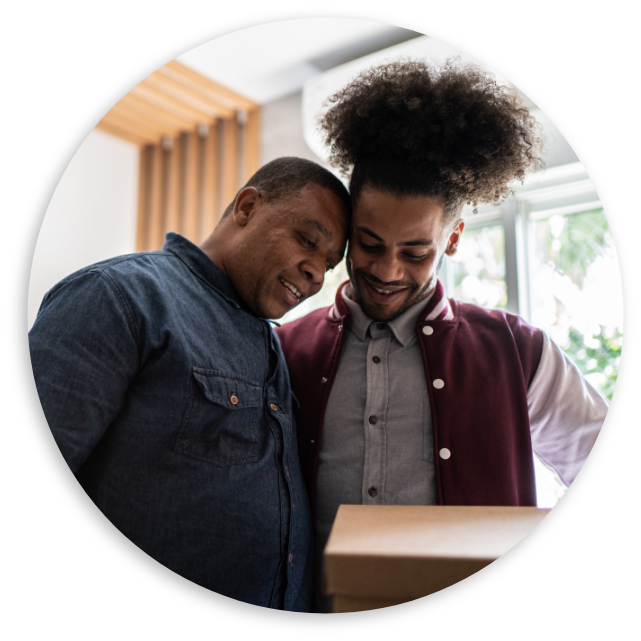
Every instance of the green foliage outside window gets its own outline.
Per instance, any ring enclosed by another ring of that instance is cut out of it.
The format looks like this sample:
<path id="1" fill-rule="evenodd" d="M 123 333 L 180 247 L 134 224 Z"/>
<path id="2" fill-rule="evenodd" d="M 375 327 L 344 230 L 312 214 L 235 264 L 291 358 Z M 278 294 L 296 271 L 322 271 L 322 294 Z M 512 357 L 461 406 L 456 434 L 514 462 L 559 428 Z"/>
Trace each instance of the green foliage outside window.
<path id="1" fill-rule="evenodd" d="M 535 254 L 532 263 L 532 310 L 533 322 L 544 329 L 570 356 L 586 379 L 607 398 L 611 400 L 618 372 L 622 345 L 622 303 L 617 259 L 607 220 L 602 208 L 563 216 L 556 215 L 533 222 Z"/>

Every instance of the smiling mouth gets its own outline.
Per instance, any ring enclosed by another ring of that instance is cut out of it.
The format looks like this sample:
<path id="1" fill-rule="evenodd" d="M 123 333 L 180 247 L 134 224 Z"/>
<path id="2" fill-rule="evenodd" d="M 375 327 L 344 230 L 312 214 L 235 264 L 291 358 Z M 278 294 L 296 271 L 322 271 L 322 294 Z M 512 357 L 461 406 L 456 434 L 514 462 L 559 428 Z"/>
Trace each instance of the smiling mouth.
<path id="1" fill-rule="evenodd" d="M 382 285 L 374 283 L 364 276 L 361 276 L 369 293 L 369 297 L 373 302 L 385 304 L 394 302 L 411 288 L 407 286 L 396 286 Z"/>
<path id="2" fill-rule="evenodd" d="M 291 282 L 287 281 L 281 277 L 279 277 L 280 282 L 284 285 L 287 290 L 291 293 L 298 303 L 303 297 L 303 295 Z"/>

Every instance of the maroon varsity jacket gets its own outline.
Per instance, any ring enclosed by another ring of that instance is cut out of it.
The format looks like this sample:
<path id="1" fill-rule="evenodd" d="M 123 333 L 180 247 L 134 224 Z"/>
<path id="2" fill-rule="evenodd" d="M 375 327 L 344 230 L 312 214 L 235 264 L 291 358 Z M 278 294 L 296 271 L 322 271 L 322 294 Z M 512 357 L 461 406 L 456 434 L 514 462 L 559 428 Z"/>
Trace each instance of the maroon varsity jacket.
<path id="1" fill-rule="evenodd" d="M 527 390 L 537 370 L 543 347 L 543 333 L 527 324 L 519 316 L 496 310 L 489 310 L 447 299 L 440 281 L 435 293 L 420 315 L 416 325 L 416 332 L 421 350 L 431 406 L 438 500 L 441 505 L 485 505 L 536 506 L 536 497 L 527 398 Z M 315 508 L 317 469 L 325 410 L 341 354 L 348 311 L 340 292 L 344 284 L 339 288 L 334 306 L 315 311 L 277 329 L 289 369 L 292 388 L 300 403 L 297 419 L 297 432 L 300 461 L 313 509 Z"/>

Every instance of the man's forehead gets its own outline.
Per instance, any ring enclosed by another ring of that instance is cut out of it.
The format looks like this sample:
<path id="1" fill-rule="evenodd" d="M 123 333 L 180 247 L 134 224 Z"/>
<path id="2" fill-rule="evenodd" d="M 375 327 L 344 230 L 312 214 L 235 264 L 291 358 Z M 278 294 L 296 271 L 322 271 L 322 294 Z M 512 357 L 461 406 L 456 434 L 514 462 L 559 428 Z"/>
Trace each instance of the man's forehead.
<path id="1" fill-rule="evenodd" d="M 379 233 L 370 228 L 365 225 L 359 225 L 352 228 L 352 234 L 356 233 L 370 238 L 378 242 L 385 243 L 390 242 L 398 246 L 423 246 L 436 245 L 436 241 L 433 236 L 429 233 L 429 230 L 404 228 L 396 229 L 393 234 L 385 233 L 389 230 L 379 230 Z"/>
<path id="2" fill-rule="evenodd" d="M 389 197 L 385 199 L 370 198 L 366 201 L 360 200 L 355 208 L 352 220 L 351 233 L 364 233 L 381 242 L 390 242 L 406 244 L 432 244 L 440 233 L 443 221 L 443 211 L 440 204 L 431 199 L 418 197 L 399 199 Z"/>

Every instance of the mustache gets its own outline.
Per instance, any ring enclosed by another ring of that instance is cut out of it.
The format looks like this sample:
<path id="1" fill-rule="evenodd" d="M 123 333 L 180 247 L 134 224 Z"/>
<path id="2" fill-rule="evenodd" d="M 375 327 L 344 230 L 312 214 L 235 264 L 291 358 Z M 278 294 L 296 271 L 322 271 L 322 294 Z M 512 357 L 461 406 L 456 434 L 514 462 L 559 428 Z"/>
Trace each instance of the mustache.
<path id="1" fill-rule="evenodd" d="M 355 276 L 360 276 L 372 283 L 376 284 L 383 287 L 385 286 L 396 287 L 405 287 L 413 289 L 417 289 L 417 285 L 414 283 L 403 281 L 394 281 L 386 282 L 379 279 L 371 274 L 366 272 L 362 269 L 356 269 L 355 272 Z"/>

